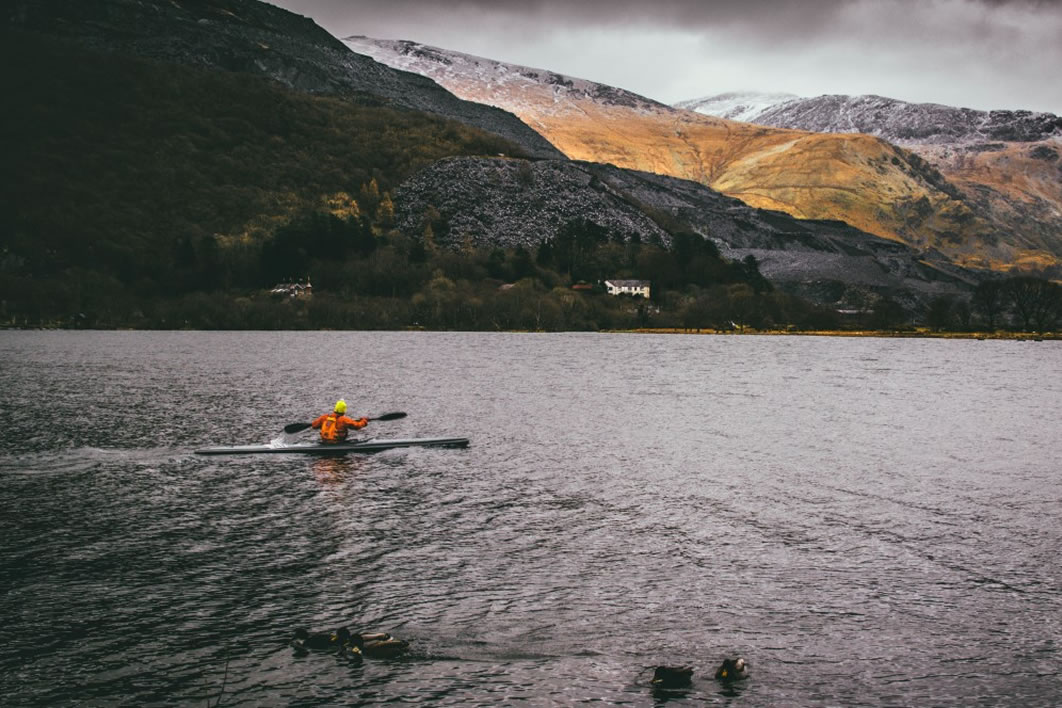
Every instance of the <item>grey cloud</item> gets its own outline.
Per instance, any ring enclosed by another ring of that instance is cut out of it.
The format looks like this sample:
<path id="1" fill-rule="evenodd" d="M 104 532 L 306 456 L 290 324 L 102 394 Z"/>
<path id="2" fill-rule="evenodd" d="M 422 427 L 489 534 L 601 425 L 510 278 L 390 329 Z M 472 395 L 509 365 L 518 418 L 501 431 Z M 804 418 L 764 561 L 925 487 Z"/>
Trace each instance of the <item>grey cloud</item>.
<path id="1" fill-rule="evenodd" d="M 937 0 L 739 0 L 581 0 L 462 0 L 456 2 L 438 2 L 430 0 L 274 0 L 274 4 L 314 17 L 322 24 L 338 24 L 375 23 L 382 19 L 415 21 L 430 18 L 437 21 L 470 16 L 506 16 L 527 22 L 548 21 L 552 23 L 573 22 L 584 25 L 609 26 L 635 23 L 653 26 L 693 29 L 700 27 L 752 23 L 765 27 L 784 27 L 793 31 L 828 27 L 837 13 L 869 3 L 897 6 L 897 12 L 941 2 Z M 1062 10 L 1062 0 L 957 0 L 956 5 L 988 8 L 1017 7 L 1051 11 Z"/>
<path id="2" fill-rule="evenodd" d="M 1062 113 L 1062 88 L 1053 69 L 1062 63 L 1062 0 L 654 0 L 645 3 L 628 0 L 465 0 L 447 3 L 424 0 L 272 0 L 274 4 L 311 17 L 337 37 L 359 34 L 386 39 L 407 39 L 506 61 L 553 70 L 626 88 L 659 100 L 672 101 L 721 90 L 747 89 L 801 93 L 880 93 L 907 100 L 936 101 L 979 108 L 1027 108 Z"/>
<path id="3" fill-rule="evenodd" d="M 461 21 L 470 16 L 489 18 L 506 17 L 527 27 L 568 23 L 583 26 L 611 27 L 633 24 L 666 28 L 697 28 L 742 23 L 810 29 L 828 22 L 833 13 L 857 0 L 804 0 L 780 3 L 775 0 L 730 0 L 711 2 L 695 0 L 656 0 L 649 2 L 598 0 L 543 0 L 517 1 L 465 0 L 460 2 L 442 3 L 423 0 L 275 0 L 274 4 L 314 17 L 320 25 L 337 27 L 376 26 L 382 23 L 393 24 L 399 21 L 417 22 L 429 19 L 436 22 Z"/>
<path id="4" fill-rule="evenodd" d="M 275 4 L 308 15 L 337 36 L 361 34 L 388 39 L 408 39 L 434 44 L 478 34 L 474 45 L 527 43 L 562 32 L 618 30 L 672 31 L 709 36 L 732 33 L 753 44 L 765 48 L 780 44 L 794 48 L 816 46 L 822 42 L 896 43 L 895 51 L 920 43 L 978 41 L 1002 47 L 1022 39 L 1021 33 L 1041 17 L 1062 24 L 1062 0 L 653 0 L 649 2 L 629 0 L 465 0 L 435 3 L 429 0 L 274 0 Z M 1024 26 L 1015 26 L 1013 16 L 1022 13 Z"/>

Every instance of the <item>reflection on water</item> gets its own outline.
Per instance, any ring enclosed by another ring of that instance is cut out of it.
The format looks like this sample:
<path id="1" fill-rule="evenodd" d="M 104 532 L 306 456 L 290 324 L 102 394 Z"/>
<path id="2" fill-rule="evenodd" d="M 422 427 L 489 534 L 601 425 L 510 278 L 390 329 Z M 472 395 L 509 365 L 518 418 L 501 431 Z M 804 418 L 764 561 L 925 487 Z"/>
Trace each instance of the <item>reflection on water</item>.
<path id="1" fill-rule="evenodd" d="M 350 474 L 354 474 L 365 465 L 365 458 L 361 456 L 344 455 L 342 456 L 315 456 L 312 460 L 313 473 L 318 482 L 326 486 L 335 486 L 342 485 Z"/>
<path id="2" fill-rule="evenodd" d="M 1056 343 L 737 337 L 384 333 L 102 333 L 2 332 L 0 350 L 6 385 L 0 389 L 0 608 L 6 620 L 0 650 L 0 692 L 8 704 L 201 704 L 220 697 L 226 706 L 392 702 L 454 705 L 614 703 L 793 705 L 1051 705 L 1057 701 L 1062 580 L 1057 558 L 1062 532 L 1057 456 L 1062 405 L 1062 352 Z M 469 436 L 468 450 L 404 449 L 363 456 L 194 456 L 203 445 L 260 443 L 277 437 L 285 424 L 330 405 L 340 393 L 359 411 L 406 410 L 409 418 L 371 424 L 373 437 Z M 287 643 L 296 627 L 324 630 L 342 626 L 390 633 L 413 642 L 410 658 L 353 665 L 324 654 L 295 657 Z M 689 689 L 654 690 L 647 678 L 658 664 L 691 664 L 696 670 Z M 711 677 L 724 657 L 739 655 L 751 661 L 751 679 L 724 687 Z M 340 352 L 329 377 L 316 375 L 321 351 Z M 46 427 L 57 401 L 63 401 L 64 425 Z"/>

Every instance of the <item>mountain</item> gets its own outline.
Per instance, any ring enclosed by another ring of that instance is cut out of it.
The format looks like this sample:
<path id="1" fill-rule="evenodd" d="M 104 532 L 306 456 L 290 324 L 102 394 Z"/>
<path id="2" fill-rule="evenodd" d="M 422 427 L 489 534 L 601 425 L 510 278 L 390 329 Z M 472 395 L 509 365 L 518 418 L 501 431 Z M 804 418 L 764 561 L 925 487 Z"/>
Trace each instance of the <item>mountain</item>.
<path id="1" fill-rule="evenodd" d="M 797 95 L 784 93 L 730 92 L 676 103 L 674 107 L 735 121 L 757 123 L 756 118 L 769 109 L 781 103 L 798 99 Z"/>
<path id="2" fill-rule="evenodd" d="M 773 100 L 771 96 L 736 99 L 734 94 L 725 94 L 682 104 L 707 115 L 726 117 L 734 114 L 735 100 L 742 100 L 747 107 L 739 119 L 760 125 L 825 133 L 861 133 L 880 137 L 919 155 L 961 191 L 962 198 L 1004 238 L 1012 239 L 1016 247 L 1009 261 L 988 262 L 991 266 L 1024 265 L 1039 267 L 1058 265 L 1062 248 L 1062 117 L 1043 112 L 997 110 L 985 111 L 923 103 L 915 104 L 877 96 L 827 96 Z"/>
<path id="3" fill-rule="evenodd" d="M 661 252 L 657 244 L 693 243 L 734 260 L 707 259 L 723 270 L 695 281 L 696 288 L 760 282 L 764 272 L 782 289 L 833 305 L 873 293 L 917 308 L 939 295 L 967 294 L 976 278 L 933 255 L 835 221 L 798 220 L 784 213 L 753 208 L 697 182 L 528 151 L 492 133 L 406 105 L 421 100 L 413 89 L 434 82 L 415 76 L 405 103 L 387 97 L 395 81 L 412 77 L 335 47 L 312 25 L 245 0 L 94 1 L 76 4 L 46 1 L 17 7 L 0 48 L 7 105 L 0 117 L 6 191 L 0 195 L 0 312 L 40 323 L 87 311 L 101 322 L 185 322 L 167 303 L 185 298 L 188 311 L 228 312 L 209 321 L 240 324 L 243 311 L 273 321 L 252 293 L 286 276 L 314 272 L 316 321 L 346 326 L 373 311 L 372 304 L 347 302 L 355 297 L 412 297 L 433 282 L 436 267 L 455 282 L 503 278 L 505 267 L 483 268 L 475 259 L 508 246 L 523 254 L 564 237 L 597 239 L 602 251 L 640 249 L 665 273 L 682 254 Z M 530 77 L 529 102 L 538 107 L 543 85 L 559 93 L 580 92 L 621 128 L 631 114 L 696 120 L 696 126 L 745 130 L 743 124 L 698 117 L 614 88 L 552 75 Z M 828 142 L 816 134 L 750 129 L 765 146 L 784 138 Z M 640 262 L 596 262 L 594 279 L 625 269 L 635 278 Z M 243 64 L 257 42 L 273 47 L 261 63 Z M 382 82 L 378 89 L 364 72 L 351 79 L 339 74 L 368 66 Z M 429 238 L 456 247 L 447 254 L 429 247 Z M 44 6 L 57 12 L 50 28 L 39 11 Z M 557 100 L 557 114 L 570 114 L 570 100 Z M 552 288 L 562 280 L 558 270 L 542 281 Z M 677 300 L 689 282 L 673 278 Z M 156 315 L 137 313 L 145 303 L 155 303 Z M 321 59 L 332 54 L 345 58 L 337 65 Z M 437 86 L 428 96 L 448 96 Z"/>
<path id="4" fill-rule="evenodd" d="M 980 145 L 993 142 L 1037 143 L 1062 138 L 1062 118 L 1049 113 L 1025 111 L 983 111 L 926 103 L 916 104 L 873 95 L 859 96 L 826 95 L 815 98 L 804 98 L 783 94 L 726 94 L 675 104 L 709 115 L 730 118 L 735 112 L 735 105 L 740 107 L 741 120 L 762 125 L 826 133 L 864 133 L 881 137 L 895 144 L 906 146 L 937 145 Z"/>
<path id="5" fill-rule="evenodd" d="M 263 248 L 292 223 L 323 213 L 327 224 L 335 219 L 357 219 L 360 233 L 324 234 L 299 249 L 342 255 L 349 241 L 364 242 L 362 220 L 375 217 L 378 206 L 400 182 L 437 159 L 451 156 L 512 154 L 520 149 L 499 137 L 437 115 L 293 91 L 269 79 L 109 53 L 34 35 L 10 33 L 0 45 L 0 78 L 5 88 L 5 110 L 0 113 L 0 179 L 6 187 L 0 191 L 0 311 L 45 312 L 50 308 L 103 311 L 99 297 L 110 303 L 180 295 L 190 288 L 217 290 L 263 287 L 290 273 L 302 274 L 297 256 L 269 266 Z"/>
<path id="6" fill-rule="evenodd" d="M 396 193 L 397 223 L 410 234 L 423 230 L 427 213 L 445 227 L 435 236 L 439 242 L 457 245 L 500 245 L 531 249 L 557 236 L 573 221 L 589 221 L 620 237 L 669 244 L 672 232 L 707 234 L 724 256 L 735 261 L 754 256 L 763 275 L 787 290 L 820 302 L 832 302 L 852 288 L 896 298 L 913 307 L 938 295 L 955 295 L 969 290 L 977 281 L 970 273 L 943 263 L 928 263 L 905 245 L 858 231 L 844 223 L 798 220 L 781 213 L 757 209 L 691 181 L 594 163 L 573 161 L 525 161 L 505 159 L 455 158 L 439 161 L 405 181 Z"/>
<path id="7" fill-rule="evenodd" d="M 531 157 L 557 158 L 562 155 L 542 137 L 509 112 L 457 98 L 436 83 L 421 76 L 395 70 L 353 52 L 311 20 L 257 0 L 11 0 L 0 13 L 0 27 L 60 39 L 89 48 L 168 62 L 266 77 L 296 90 L 312 94 L 340 96 L 371 104 L 413 109 L 451 118 L 502 137 L 519 146 Z"/>
<path id="8" fill-rule="evenodd" d="M 1044 244 L 1034 235 L 1000 229 L 978 201 L 968 196 L 919 155 L 874 136 L 830 134 L 760 126 L 717 118 L 665 105 L 627 91 L 534 68 L 518 66 L 410 42 L 347 37 L 345 45 L 389 65 L 429 76 L 461 97 L 511 110 L 571 158 L 694 180 L 757 207 L 782 211 L 801 219 L 841 220 L 863 231 L 907 244 L 918 251 L 941 254 L 958 265 L 979 267 L 1009 265 Z M 1043 252 L 1045 258 L 1054 258 L 1055 251 Z"/>

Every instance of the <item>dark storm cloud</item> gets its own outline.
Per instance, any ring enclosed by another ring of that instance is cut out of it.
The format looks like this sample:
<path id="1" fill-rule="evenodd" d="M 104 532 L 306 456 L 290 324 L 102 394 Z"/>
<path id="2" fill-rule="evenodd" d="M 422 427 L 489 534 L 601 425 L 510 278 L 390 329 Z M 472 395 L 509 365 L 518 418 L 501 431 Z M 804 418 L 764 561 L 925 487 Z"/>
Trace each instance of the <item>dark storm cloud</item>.
<path id="1" fill-rule="evenodd" d="M 450 17 L 457 21 L 468 16 L 495 17 L 505 16 L 532 25 L 570 22 L 582 25 L 609 26 L 632 24 L 690 29 L 732 24 L 752 24 L 763 30 L 782 30 L 789 33 L 800 31 L 827 31 L 839 13 L 870 4 L 870 0 L 656 0 L 650 2 L 631 0 L 463 0 L 456 2 L 435 2 L 431 0 L 277 0 L 275 4 L 312 17 L 325 26 L 349 26 L 353 32 L 359 24 L 372 25 L 422 21 L 428 18 L 444 22 Z M 1062 0 L 959 0 L 945 4 L 938 0 L 873 0 L 881 5 L 892 5 L 898 11 L 919 6 L 948 4 L 955 6 L 954 11 L 975 11 L 977 7 L 996 9 L 1008 7 L 1057 12 L 1062 6 Z"/>
<path id="2" fill-rule="evenodd" d="M 1053 68 L 1062 64 L 1062 0 L 649 0 L 462 0 L 454 3 L 419 0 L 271 0 L 275 4 L 312 18 L 338 38 L 356 34 L 385 39 L 408 39 L 504 61 L 557 71 L 625 88 L 667 102 L 732 90 L 782 91 L 801 95 L 875 93 L 911 101 L 937 102 L 976 108 L 1025 108 L 1062 113 L 1062 87 Z"/>
<path id="3" fill-rule="evenodd" d="M 647 27 L 691 29 L 749 24 L 759 26 L 762 30 L 815 31 L 828 24 L 831 16 L 853 0 L 804 0 L 780 3 L 773 0 L 727 0 L 723 2 L 700 2 L 696 0 L 658 0 L 651 2 L 596 0 L 532 0 L 528 2 L 476 0 L 456 2 L 433 2 L 422 0 L 278 0 L 275 4 L 315 18 L 319 24 L 346 34 L 354 33 L 369 34 L 381 27 L 397 27 L 429 21 L 435 23 L 464 23 L 472 16 L 492 23 L 510 21 L 514 32 L 534 33 L 549 30 L 559 25 L 609 27 L 633 25 Z"/>

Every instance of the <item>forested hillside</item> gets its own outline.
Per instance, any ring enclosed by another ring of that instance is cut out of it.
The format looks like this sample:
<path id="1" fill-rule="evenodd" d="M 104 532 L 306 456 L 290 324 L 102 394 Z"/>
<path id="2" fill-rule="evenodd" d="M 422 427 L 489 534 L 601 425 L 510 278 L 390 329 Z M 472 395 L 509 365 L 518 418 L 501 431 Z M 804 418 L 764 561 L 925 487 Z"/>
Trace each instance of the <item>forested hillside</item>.
<path id="1" fill-rule="evenodd" d="M 4 144 L 5 189 L 2 194 L 4 298 L 10 311 L 27 311 L 33 306 L 57 316 L 128 292 L 139 297 L 166 297 L 182 291 L 262 287 L 277 274 L 260 249 L 280 226 L 301 215 L 322 212 L 344 217 L 367 217 L 357 203 L 363 188 L 385 201 L 394 185 L 417 169 L 445 155 L 519 154 L 519 149 L 501 139 L 451 121 L 424 114 L 297 94 L 260 79 L 101 54 L 16 35 L 5 38 L 0 52 L 7 107 L 0 115 Z"/>

